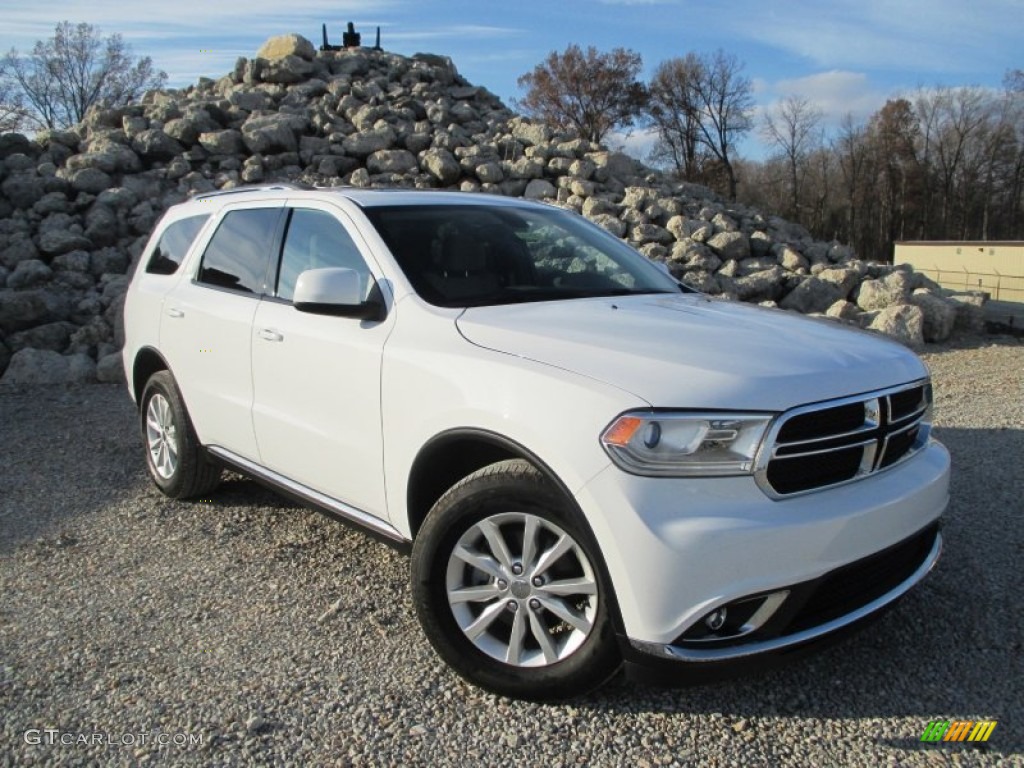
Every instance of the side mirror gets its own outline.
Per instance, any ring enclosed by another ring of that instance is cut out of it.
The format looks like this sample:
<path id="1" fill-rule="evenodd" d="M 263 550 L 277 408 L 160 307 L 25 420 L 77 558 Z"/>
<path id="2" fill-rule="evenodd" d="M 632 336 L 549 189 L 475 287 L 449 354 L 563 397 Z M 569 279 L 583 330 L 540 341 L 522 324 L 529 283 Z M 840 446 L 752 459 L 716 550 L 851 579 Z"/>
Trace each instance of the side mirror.
<path id="1" fill-rule="evenodd" d="M 375 285 L 368 300 L 364 300 L 359 274 L 353 270 L 345 268 L 322 268 L 303 271 L 298 277 L 293 298 L 293 305 L 297 310 L 309 313 L 372 320 L 382 320 L 385 315 L 385 306 Z"/>

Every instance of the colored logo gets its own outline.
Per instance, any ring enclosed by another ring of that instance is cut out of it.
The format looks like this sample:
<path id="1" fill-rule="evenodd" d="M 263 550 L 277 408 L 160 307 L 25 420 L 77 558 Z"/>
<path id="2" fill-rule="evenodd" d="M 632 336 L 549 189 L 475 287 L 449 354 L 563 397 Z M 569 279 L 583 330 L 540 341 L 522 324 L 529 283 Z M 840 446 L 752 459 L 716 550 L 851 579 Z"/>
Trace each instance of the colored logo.
<path id="1" fill-rule="evenodd" d="M 987 741 L 997 724 L 997 721 L 962 721 L 934 720 L 929 722 L 921 737 L 921 741 L 930 742 L 946 741 L 951 742 L 983 742 Z"/>

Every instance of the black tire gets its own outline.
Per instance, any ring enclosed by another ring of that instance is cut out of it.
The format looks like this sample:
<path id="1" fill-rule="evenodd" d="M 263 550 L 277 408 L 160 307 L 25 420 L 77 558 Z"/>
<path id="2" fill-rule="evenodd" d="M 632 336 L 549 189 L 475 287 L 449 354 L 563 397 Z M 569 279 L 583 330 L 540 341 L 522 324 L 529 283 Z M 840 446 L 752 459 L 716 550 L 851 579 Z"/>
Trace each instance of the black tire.
<path id="1" fill-rule="evenodd" d="M 192 425 L 173 378 L 168 371 L 159 371 L 151 376 L 145 385 L 140 403 L 140 424 L 148 471 L 155 484 L 167 496 L 177 499 L 186 499 L 209 494 L 220 482 L 221 468 L 207 460 Z M 162 445 L 156 457 L 151 439 L 155 437 Z"/>
<path id="2" fill-rule="evenodd" d="M 413 600 L 421 625 L 437 653 L 463 678 L 489 691 L 510 697 L 535 700 L 565 699 L 587 693 L 606 682 L 622 664 L 609 613 L 613 598 L 594 539 L 566 498 L 537 469 L 524 460 L 507 460 L 483 468 L 457 483 L 434 504 L 414 543 L 411 562 Z M 490 556 L 486 570 L 452 555 L 460 545 L 464 553 L 472 541 L 473 552 Z M 544 558 L 557 550 L 553 542 L 568 541 L 574 545 L 556 558 Z M 488 535 L 505 545 L 505 555 L 497 553 Z M 469 633 L 485 620 L 487 628 L 471 639 Z M 484 596 L 458 601 L 475 590 L 487 592 Z M 565 592 L 569 583 L 581 585 L 579 593 Z M 534 546 L 524 545 L 529 530 Z"/>

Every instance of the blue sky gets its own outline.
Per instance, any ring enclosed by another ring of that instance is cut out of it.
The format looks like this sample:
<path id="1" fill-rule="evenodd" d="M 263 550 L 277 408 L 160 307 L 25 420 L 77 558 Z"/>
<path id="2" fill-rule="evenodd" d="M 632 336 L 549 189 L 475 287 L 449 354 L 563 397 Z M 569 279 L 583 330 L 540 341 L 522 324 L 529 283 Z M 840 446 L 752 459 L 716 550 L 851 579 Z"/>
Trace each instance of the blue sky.
<path id="1" fill-rule="evenodd" d="M 495 3 L 488 0 L 427 2 L 414 0 L 180 0 L 168 3 L 127 5 L 121 0 L 3 0 L 0 50 L 29 50 L 36 39 L 48 37 L 59 20 L 85 21 L 100 27 L 104 33 L 120 33 L 139 55 L 149 55 L 169 76 L 171 86 L 186 86 L 201 76 L 218 77 L 230 71 L 237 56 L 252 56 L 267 36 L 296 31 L 319 45 L 321 22 L 327 22 L 332 42 L 339 43 L 345 23 L 351 20 L 372 46 L 375 27 L 381 26 L 383 48 L 400 53 L 429 52 L 450 55 L 465 78 L 494 92 L 507 102 L 520 94 L 515 81 L 550 52 L 574 43 L 606 50 L 620 45 L 641 53 L 646 77 L 660 61 L 694 51 L 707 54 L 719 48 L 736 55 L 753 81 L 760 110 L 789 94 L 799 94 L 816 105 L 834 125 L 848 111 L 863 120 L 891 97 L 914 92 L 918 87 L 971 85 L 998 88 L 1007 69 L 1024 67 L 1024 0 L 734 0 L 726 3 L 704 0 L 529 0 Z M 763 150 L 754 134 L 741 149 L 746 156 L 756 156 Z M 644 137 L 636 134 L 626 142 L 642 148 Z M 139 9 L 134 18 L 126 15 L 125 8 Z"/>

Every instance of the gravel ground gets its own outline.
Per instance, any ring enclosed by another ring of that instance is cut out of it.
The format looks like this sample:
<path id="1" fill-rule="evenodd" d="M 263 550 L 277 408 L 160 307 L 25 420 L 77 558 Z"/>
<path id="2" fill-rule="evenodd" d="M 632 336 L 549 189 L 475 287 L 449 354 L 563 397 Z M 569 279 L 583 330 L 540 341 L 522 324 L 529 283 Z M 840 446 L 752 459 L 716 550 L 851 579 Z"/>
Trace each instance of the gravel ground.
<path id="1" fill-rule="evenodd" d="M 0 766 L 168 763 L 179 765 L 633 765 L 780 766 L 793 765 L 1024 765 L 1024 699 L 1021 695 L 1022 614 L 1016 607 L 1024 542 L 1024 342 L 991 336 L 928 351 L 938 402 L 938 434 L 955 456 L 953 499 L 946 518 L 946 552 L 936 571 L 880 621 L 836 647 L 781 669 L 733 682 L 670 691 L 617 680 L 595 695 L 557 707 L 504 700 L 465 685 L 438 662 L 419 630 L 411 607 L 404 556 L 235 477 L 202 504 L 168 501 L 146 480 L 131 404 L 124 390 L 108 384 L 0 394 Z M 922 744 L 918 739 L 930 719 L 998 719 L 988 744 Z"/>

